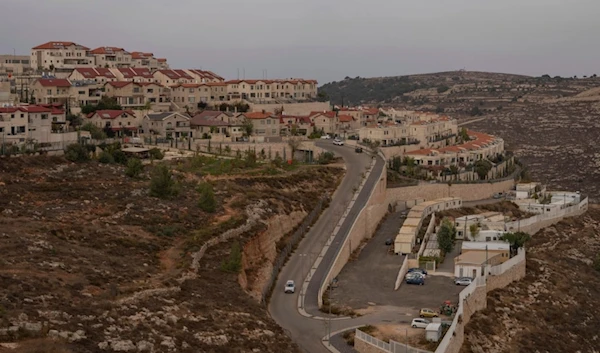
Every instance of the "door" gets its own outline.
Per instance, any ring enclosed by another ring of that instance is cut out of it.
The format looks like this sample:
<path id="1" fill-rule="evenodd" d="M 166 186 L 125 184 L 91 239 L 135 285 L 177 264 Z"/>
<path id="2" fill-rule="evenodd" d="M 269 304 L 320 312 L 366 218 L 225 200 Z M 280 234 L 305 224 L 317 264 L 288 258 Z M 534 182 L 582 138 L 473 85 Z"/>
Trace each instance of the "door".
<path id="1" fill-rule="evenodd" d="M 477 277 L 477 269 L 473 269 L 472 271 L 473 273 L 472 277 L 473 279 Z"/>

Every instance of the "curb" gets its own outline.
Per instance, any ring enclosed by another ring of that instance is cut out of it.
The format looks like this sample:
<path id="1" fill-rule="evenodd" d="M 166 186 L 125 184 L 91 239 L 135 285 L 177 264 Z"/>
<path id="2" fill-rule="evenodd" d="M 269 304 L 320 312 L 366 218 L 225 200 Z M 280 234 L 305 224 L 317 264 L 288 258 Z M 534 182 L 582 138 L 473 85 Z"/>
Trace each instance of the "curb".
<path id="1" fill-rule="evenodd" d="M 347 320 L 353 318 L 348 316 L 342 317 L 330 318 L 328 317 L 313 315 L 307 313 L 304 308 L 304 304 L 305 294 L 301 293 L 306 293 L 308 286 L 313 276 L 329 248 L 333 242 L 346 218 L 367 181 L 376 163 L 376 159 L 373 159 L 365 176 L 362 180 L 357 190 L 353 195 L 351 200 L 347 206 L 344 213 L 338 222 L 332 233 L 327 240 L 321 251 L 312 265 L 305 279 L 304 279 L 300 294 L 298 297 L 297 310 L 302 316 L 318 320 Z"/>
<path id="2" fill-rule="evenodd" d="M 338 350 L 333 346 L 329 344 L 329 339 L 328 341 L 327 336 L 323 336 L 321 340 L 321 342 L 325 348 L 334 353 L 342 353 Z M 365 326 L 363 325 L 359 325 L 351 327 L 350 327 L 335 331 L 336 332 L 331 332 L 330 336 L 334 336 L 343 332 L 354 330 L 360 327 Z"/>

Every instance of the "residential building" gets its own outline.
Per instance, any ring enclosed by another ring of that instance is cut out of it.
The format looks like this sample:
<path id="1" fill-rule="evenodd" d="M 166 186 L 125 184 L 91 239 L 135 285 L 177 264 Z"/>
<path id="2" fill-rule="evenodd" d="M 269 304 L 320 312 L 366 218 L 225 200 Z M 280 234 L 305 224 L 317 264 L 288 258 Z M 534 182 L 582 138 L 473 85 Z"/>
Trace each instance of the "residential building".
<path id="1" fill-rule="evenodd" d="M 184 70 L 187 74 L 193 77 L 197 83 L 219 82 L 223 82 L 224 78 L 220 76 L 217 75 L 211 71 L 200 70 L 196 69 L 186 69 L 188 70 Z"/>
<path id="2" fill-rule="evenodd" d="M 313 124 L 316 131 L 320 131 L 324 133 L 330 134 L 334 134 L 337 132 L 340 125 L 338 120 L 337 113 L 333 111 L 329 111 L 325 112 L 311 112 L 309 116 Z"/>
<path id="3" fill-rule="evenodd" d="M 83 80 L 79 81 L 75 80 L 71 80 L 70 98 L 70 102 L 75 106 L 96 105 L 100 100 L 103 94 L 103 85 L 93 80 Z"/>
<path id="4" fill-rule="evenodd" d="M 481 242 L 469 241 L 463 241 L 461 249 L 461 255 L 464 255 L 468 253 L 476 253 L 481 254 L 485 256 L 489 259 L 496 255 L 500 255 L 500 264 L 510 259 L 510 243 L 502 241 Z"/>
<path id="5" fill-rule="evenodd" d="M 359 136 L 361 140 L 367 139 L 371 141 L 380 141 L 381 146 L 408 145 L 416 145 L 415 149 L 422 147 L 432 147 L 432 144 L 443 141 L 442 145 L 446 146 L 446 139 L 450 145 L 455 142 L 458 126 L 457 121 L 444 116 L 433 119 L 415 121 L 409 120 L 400 122 L 396 121 L 369 122 L 368 126 L 360 128 L 359 132 Z"/>
<path id="6" fill-rule="evenodd" d="M 29 138 L 39 143 L 47 143 L 57 139 L 52 137 L 59 133 L 63 133 L 67 131 L 66 111 L 57 106 L 49 105 L 42 106 L 40 105 L 30 105 L 21 107 L 27 111 L 28 129 Z"/>
<path id="7" fill-rule="evenodd" d="M 509 259 L 504 260 L 501 254 L 492 253 L 488 254 L 481 252 L 467 252 L 458 256 L 454 259 L 455 263 L 454 274 L 456 278 L 467 277 L 475 278 L 479 276 L 486 276 L 486 265 L 495 266 Z"/>
<path id="8" fill-rule="evenodd" d="M 198 83 L 195 79 L 184 70 L 178 69 L 169 69 L 165 70 L 158 70 L 152 73 L 156 82 L 166 87 L 169 87 L 173 85 L 181 84 Z"/>
<path id="9" fill-rule="evenodd" d="M 309 116 L 300 116 L 284 115 L 280 115 L 280 123 L 281 135 L 298 135 L 307 136 L 314 132 L 314 124 L 311 120 Z"/>
<path id="10" fill-rule="evenodd" d="M 191 83 L 186 84 L 177 84 L 171 86 L 171 100 L 182 108 L 186 106 L 193 111 L 198 107 L 198 103 L 206 103 L 212 101 L 213 94 L 212 93 L 212 87 L 205 83 Z"/>
<path id="11" fill-rule="evenodd" d="M 204 110 L 190 119 L 190 124 L 196 138 L 207 138 L 210 136 L 211 140 L 218 142 L 233 142 L 241 140 L 244 133 L 243 120 L 237 117 L 232 113 L 228 112 L 212 111 Z"/>
<path id="12" fill-rule="evenodd" d="M 86 121 L 102 129 L 111 130 L 117 137 L 126 136 L 131 136 L 137 134 L 141 127 L 142 119 L 139 119 L 132 111 L 122 110 L 99 110 L 92 113 L 88 114 Z"/>
<path id="13" fill-rule="evenodd" d="M 26 74 L 32 72 L 31 61 L 31 57 L 27 55 L 0 55 L 0 75 L 11 74 L 11 76 Z"/>
<path id="14" fill-rule="evenodd" d="M 274 101 L 288 100 L 297 101 L 310 100 L 316 98 L 317 92 L 317 81 L 313 80 L 296 79 L 282 80 L 247 80 L 236 80 L 224 81 L 227 85 L 227 90 L 228 100 L 236 100 L 243 99 L 253 101 Z"/>
<path id="15" fill-rule="evenodd" d="M 211 88 L 211 101 L 216 102 L 216 103 L 221 102 L 228 101 L 230 96 L 228 94 L 228 86 L 226 83 L 222 82 L 213 82 L 209 83 L 206 83 L 207 86 Z"/>
<path id="16" fill-rule="evenodd" d="M 125 108 L 131 109 L 144 106 L 148 102 L 152 104 L 159 103 L 164 103 L 168 101 L 168 98 L 162 90 L 165 88 L 156 83 L 148 83 L 115 81 L 117 82 L 109 82 L 104 85 L 104 92 L 106 96 L 115 97 L 118 104 Z"/>
<path id="17" fill-rule="evenodd" d="M 21 107 L 2 107 L 0 110 L 0 147 L 2 144 L 23 143 L 28 137 L 28 117 L 27 110 Z"/>
<path id="18" fill-rule="evenodd" d="M 38 79 L 32 86 L 33 95 L 35 98 L 37 103 L 40 104 L 65 103 L 71 99 L 71 82 L 66 79 Z"/>
<path id="19" fill-rule="evenodd" d="M 158 60 L 155 58 L 153 53 L 135 52 L 131 52 L 132 58 L 132 67 L 145 67 L 151 70 L 158 70 L 160 66 L 164 66 L 164 64 L 159 65 Z"/>
<path id="20" fill-rule="evenodd" d="M 117 81 L 138 82 L 145 82 L 150 83 L 155 81 L 152 72 L 147 68 L 134 67 L 132 68 L 114 68 L 110 70 L 117 79 Z"/>
<path id="21" fill-rule="evenodd" d="M 250 113 L 245 113 L 240 116 L 243 119 L 248 119 L 252 123 L 253 127 L 253 131 L 252 135 L 256 137 L 267 137 L 265 138 L 280 137 L 280 119 L 276 116 L 271 113 L 265 112 L 252 112 Z"/>
<path id="22" fill-rule="evenodd" d="M 363 111 L 364 110 L 353 108 L 341 108 L 337 111 L 340 116 L 344 115 L 345 116 L 350 116 L 354 119 L 351 125 L 353 130 L 354 129 L 359 129 L 359 128 L 367 125 L 365 115 Z M 348 118 L 344 118 L 345 121 Z"/>
<path id="23" fill-rule="evenodd" d="M 102 84 L 106 82 L 110 82 L 117 81 L 117 77 L 110 70 L 106 68 L 77 68 L 67 77 L 71 82 L 76 81 L 93 81 Z"/>
<path id="24" fill-rule="evenodd" d="M 95 57 L 95 67 L 107 68 L 128 67 L 132 65 L 133 61 L 131 53 L 128 52 L 122 48 L 114 47 L 99 47 L 88 52 Z"/>
<path id="25" fill-rule="evenodd" d="M 351 115 L 340 114 L 339 116 L 338 114 L 339 125 L 339 129 L 343 131 L 346 131 L 358 129 L 360 126 L 360 120 Z"/>
<path id="26" fill-rule="evenodd" d="M 169 69 L 169 64 L 168 66 L 167 59 L 165 58 L 157 58 L 157 65 L 159 70 L 164 69 Z"/>
<path id="27" fill-rule="evenodd" d="M 468 133 L 471 140 L 462 144 L 435 149 L 423 149 L 406 152 L 406 156 L 413 157 L 417 165 L 426 166 L 435 166 L 448 167 L 452 165 L 456 165 L 463 167 L 474 163 L 479 160 L 488 159 L 494 159 L 499 155 L 504 154 L 504 140 L 494 136 L 469 130 Z"/>
<path id="28" fill-rule="evenodd" d="M 194 137 L 193 133 L 190 126 L 190 118 L 182 114 L 171 112 L 166 112 L 162 113 L 155 113 L 144 116 L 142 125 L 144 134 L 150 135 L 167 139 L 183 137 Z"/>
<path id="29" fill-rule="evenodd" d="M 89 53 L 89 48 L 73 42 L 55 41 L 51 41 L 32 48 L 30 62 L 33 69 L 44 71 L 54 71 L 71 70 L 80 67 L 91 67 L 95 66 L 95 57 Z"/>

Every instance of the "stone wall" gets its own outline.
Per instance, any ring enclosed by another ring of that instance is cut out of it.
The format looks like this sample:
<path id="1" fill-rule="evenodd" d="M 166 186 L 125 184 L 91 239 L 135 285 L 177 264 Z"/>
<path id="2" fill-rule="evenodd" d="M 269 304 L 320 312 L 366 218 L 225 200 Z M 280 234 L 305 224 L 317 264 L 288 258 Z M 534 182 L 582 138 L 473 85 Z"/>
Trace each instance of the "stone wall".
<path id="1" fill-rule="evenodd" d="M 490 198 L 496 193 L 505 192 L 511 189 L 514 184 L 514 179 L 493 183 L 460 184 L 436 183 L 424 183 L 414 186 L 391 188 L 387 190 L 388 198 L 398 201 L 403 200 L 413 200 L 420 199 L 431 200 L 448 197 L 458 197 L 465 201 L 470 201 L 481 200 Z"/>
<path id="2" fill-rule="evenodd" d="M 526 259 L 524 251 L 516 257 L 510 260 L 516 259 L 515 264 L 509 268 L 504 271 L 501 275 L 494 276 L 494 275 L 487 277 L 486 288 L 488 292 L 499 288 L 503 288 L 515 281 L 517 281 L 525 277 L 526 273 Z M 508 264 L 509 260 L 504 264 Z"/>
<path id="3" fill-rule="evenodd" d="M 208 150 L 208 140 L 197 140 L 196 144 L 199 148 L 199 152 L 219 153 L 220 150 L 223 155 L 226 155 L 224 151 L 228 145 L 231 150 L 229 156 L 235 156 L 238 149 L 242 154 L 249 150 L 254 151 L 260 155 L 264 149 L 265 158 L 269 158 L 269 154 L 273 160 L 278 154 L 281 158 L 291 159 L 291 148 L 287 142 L 220 142 L 211 141 L 210 152 Z M 302 142 L 299 149 L 313 151 L 313 156 L 315 159 L 325 150 L 316 146 L 314 140 L 307 140 Z M 192 151 L 196 151 L 196 147 L 192 147 Z"/>

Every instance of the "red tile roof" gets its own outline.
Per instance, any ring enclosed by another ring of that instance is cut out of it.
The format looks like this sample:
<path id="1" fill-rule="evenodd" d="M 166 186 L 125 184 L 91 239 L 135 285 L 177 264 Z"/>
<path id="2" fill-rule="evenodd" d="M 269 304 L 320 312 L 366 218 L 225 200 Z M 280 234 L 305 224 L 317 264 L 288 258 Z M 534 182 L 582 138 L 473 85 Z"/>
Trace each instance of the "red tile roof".
<path id="1" fill-rule="evenodd" d="M 83 77 L 93 79 L 93 78 L 102 77 L 109 78 L 113 79 L 116 78 L 114 74 L 107 68 L 77 68 L 72 72 L 76 72 L 80 73 Z"/>
<path id="2" fill-rule="evenodd" d="M 132 52 L 131 54 L 133 59 L 140 59 L 151 58 L 155 55 L 153 53 L 137 52 Z"/>
<path id="3" fill-rule="evenodd" d="M 428 155 L 433 152 L 436 152 L 441 154 L 446 153 L 457 153 L 469 151 L 477 150 L 481 148 L 494 141 L 496 137 L 484 133 L 468 130 L 467 132 L 470 137 L 475 139 L 459 145 L 445 147 L 437 149 L 422 149 L 408 152 L 405 154 L 414 155 Z"/>
<path id="4" fill-rule="evenodd" d="M 65 79 L 38 79 L 38 81 L 42 86 L 47 87 L 71 87 L 71 84 L 69 80 Z"/>
<path id="5" fill-rule="evenodd" d="M 157 61 L 160 62 L 167 62 L 167 59 L 165 58 L 157 58 Z"/>
<path id="6" fill-rule="evenodd" d="M 139 77 L 147 79 L 152 79 L 154 78 L 151 71 L 147 68 L 119 68 L 118 71 L 122 74 L 124 78 L 130 78 L 132 79 L 136 77 Z"/>
<path id="7" fill-rule="evenodd" d="M 264 119 L 272 116 L 272 114 L 267 112 L 268 113 L 256 112 L 251 112 L 249 113 L 245 113 L 243 114 L 246 118 L 251 119 Z"/>
<path id="8" fill-rule="evenodd" d="M 107 84 L 112 86 L 116 88 L 121 88 L 126 86 L 130 84 L 134 84 L 134 82 L 126 81 L 116 81 L 112 82 L 107 82 L 105 85 Z"/>
<path id="9" fill-rule="evenodd" d="M 115 47 L 98 47 L 100 48 L 96 48 L 90 51 L 90 53 L 95 54 L 114 54 L 118 52 L 126 52 L 123 48 Z"/>
<path id="10" fill-rule="evenodd" d="M 37 46 L 32 48 L 33 49 L 62 49 L 66 47 L 75 46 L 80 46 L 82 50 L 83 48 L 84 50 L 88 50 L 90 49 L 86 47 L 73 42 L 57 41 L 52 41 Z"/>
<path id="11" fill-rule="evenodd" d="M 340 122 L 351 122 L 355 119 L 351 116 L 347 115 L 339 115 L 338 117 Z"/>
<path id="12" fill-rule="evenodd" d="M 335 118 L 336 114 L 336 112 L 334 111 L 318 112 L 320 111 L 314 111 L 309 114 L 310 117 L 313 117 L 317 115 L 321 115 L 325 116 L 329 118 Z"/>
<path id="13" fill-rule="evenodd" d="M 99 110 L 94 112 L 87 115 L 88 118 L 92 118 L 96 115 L 102 119 L 114 119 L 121 116 L 121 115 L 125 114 L 136 117 L 135 116 L 133 112 L 128 110 Z"/>
<path id="14" fill-rule="evenodd" d="M 157 72 L 163 74 L 169 78 L 172 79 L 182 79 L 193 80 L 193 77 L 192 77 L 184 71 L 180 69 L 175 70 L 165 69 L 163 70 L 159 70 L 154 73 L 156 74 Z"/>
<path id="15" fill-rule="evenodd" d="M 316 80 L 294 79 L 289 79 L 285 80 L 279 79 L 244 79 L 240 80 L 229 80 L 224 82 L 231 84 L 238 84 L 240 83 L 255 84 L 259 82 L 262 82 L 266 84 L 270 84 L 277 83 L 282 84 L 286 83 L 297 84 L 316 84 L 317 82 Z"/>
<path id="16" fill-rule="evenodd" d="M 0 113 L 13 113 L 17 111 L 26 112 L 26 110 L 22 107 L 0 107 Z"/>

